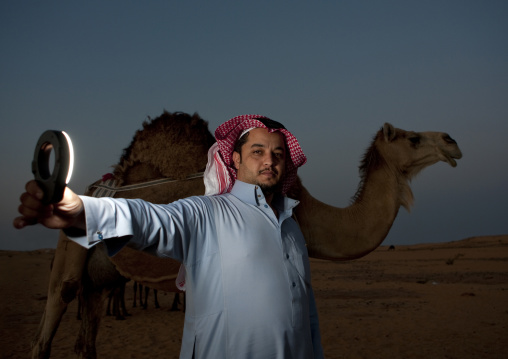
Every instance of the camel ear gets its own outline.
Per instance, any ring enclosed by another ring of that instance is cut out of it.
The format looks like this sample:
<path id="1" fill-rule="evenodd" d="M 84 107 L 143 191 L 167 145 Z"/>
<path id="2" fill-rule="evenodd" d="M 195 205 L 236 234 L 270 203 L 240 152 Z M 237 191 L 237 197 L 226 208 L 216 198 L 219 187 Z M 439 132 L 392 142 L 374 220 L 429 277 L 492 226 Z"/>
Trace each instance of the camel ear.
<path id="1" fill-rule="evenodd" d="M 389 123 L 385 123 L 383 127 L 383 132 L 384 138 L 386 142 L 389 142 L 393 141 L 396 135 L 396 131 L 394 127 L 394 126 Z"/>

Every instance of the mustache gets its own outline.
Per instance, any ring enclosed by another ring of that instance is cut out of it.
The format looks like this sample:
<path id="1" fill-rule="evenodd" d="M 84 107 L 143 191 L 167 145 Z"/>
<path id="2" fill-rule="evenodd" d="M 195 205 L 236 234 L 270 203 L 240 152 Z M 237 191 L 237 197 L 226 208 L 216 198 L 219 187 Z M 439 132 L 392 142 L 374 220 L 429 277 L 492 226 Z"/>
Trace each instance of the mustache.
<path id="1" fill-rule="evenodd" d="M 260 174 L 264 173 L 265 172 L 272 172 L 277 175 L 278 173 L 278 171 L 276 169 L 266 168 L 264 169 L 263 169 L 257 172 Z"/>

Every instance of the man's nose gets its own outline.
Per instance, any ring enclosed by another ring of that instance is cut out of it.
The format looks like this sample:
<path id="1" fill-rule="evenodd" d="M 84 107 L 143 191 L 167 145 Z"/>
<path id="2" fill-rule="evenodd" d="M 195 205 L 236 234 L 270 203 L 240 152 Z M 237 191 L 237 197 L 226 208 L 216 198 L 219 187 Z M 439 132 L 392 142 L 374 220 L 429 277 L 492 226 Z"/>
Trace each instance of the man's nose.
<path id="1" fill-rule="evenodd" d="M 266 154 L 264 158 L 264 165 L 269 166 L 270 166 L 274 163 L 274 159 L 275 160 L 273 155 L 271 154 Z"/>

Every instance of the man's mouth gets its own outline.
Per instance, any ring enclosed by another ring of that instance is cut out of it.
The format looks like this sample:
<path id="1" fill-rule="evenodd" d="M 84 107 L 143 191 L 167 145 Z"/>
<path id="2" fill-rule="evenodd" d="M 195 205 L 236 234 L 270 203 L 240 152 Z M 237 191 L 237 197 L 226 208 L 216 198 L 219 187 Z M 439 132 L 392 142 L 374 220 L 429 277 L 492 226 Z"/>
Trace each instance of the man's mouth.
<path id="1" fill-rule="evenodd" d="M 277 173 L 274 171 L 269 169 L 265 169 L 260 171 L 259 170 L 259 174 L 264 175 L 268 175 L 275 176 Z"/>

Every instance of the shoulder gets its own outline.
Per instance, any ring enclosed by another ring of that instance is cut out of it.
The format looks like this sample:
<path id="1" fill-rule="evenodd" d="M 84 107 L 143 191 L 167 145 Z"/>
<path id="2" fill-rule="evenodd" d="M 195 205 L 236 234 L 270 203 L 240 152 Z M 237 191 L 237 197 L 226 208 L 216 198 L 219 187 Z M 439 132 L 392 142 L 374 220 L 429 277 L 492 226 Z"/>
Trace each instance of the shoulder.
<path id="1" fill-rule="evenodd" d="M 199 208 L 205 210 L 213 210 L 214 208 L 226 206 L 231 203 L 231 198 L 235 198 L 228 193 L 226 194 L 207 196 L 203 195 L 199 196 L 193 196 L 182 199 L 172 203 L 181 207 L 195 208 Z"/>

